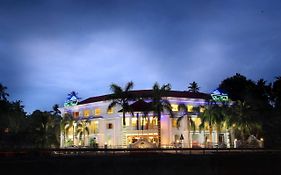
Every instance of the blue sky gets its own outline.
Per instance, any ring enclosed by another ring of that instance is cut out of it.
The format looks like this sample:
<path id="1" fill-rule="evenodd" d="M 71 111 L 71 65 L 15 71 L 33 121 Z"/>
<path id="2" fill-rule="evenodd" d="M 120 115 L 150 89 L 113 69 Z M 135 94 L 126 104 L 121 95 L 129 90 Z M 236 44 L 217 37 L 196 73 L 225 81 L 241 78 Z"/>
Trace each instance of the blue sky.
<path id="1" fill-rule="evenodd" d="M 122 86 L 127 82 L 132 80 L 135 84 L 135 89 L 149 89 L 157 80 L 160 84 L 171 83 L 173 90 L 186 90 L 189 83 L 195 81 L 199 84 L 201 92 L 210 92 L 217 87 L 222 80 L 236 73 L 240 73 L 254 80 L 263 78 L 269 82 L 281 74 L 280 64 L 281 60 L 281 1 L 267 0 L 232 0 L 196 0 L 192 1 L 168 0 L 121 0 L 78 1 L 72 0 L 36 0 L 17 1 L 13 0 L 0 0 L 0 82 L 8 87 L 11 100 L 22 100 L 27 112 L 31 112 L 36 109 L 51 110 L 52 105 L 56 103 L 62 105 L 66 98 L 67 93 L 73 90 L 78 92 L 83 99 L 91 96 L 102 95 L 110 92 L 109 87 L 110 83 L 116 83 Z"/>

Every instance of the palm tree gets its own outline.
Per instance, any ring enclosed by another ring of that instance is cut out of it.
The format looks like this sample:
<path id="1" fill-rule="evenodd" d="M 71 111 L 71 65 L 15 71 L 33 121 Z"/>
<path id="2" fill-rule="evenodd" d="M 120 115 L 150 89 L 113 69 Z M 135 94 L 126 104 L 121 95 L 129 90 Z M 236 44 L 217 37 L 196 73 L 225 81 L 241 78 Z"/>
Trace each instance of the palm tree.
<path id="1" fill-rule="evenodd" d="M 202 130 L 202 128 L 205 132 L 205 127 L 207 124 L 209 131 L 209 140 L 212 145 L 213 136 L 212 138 L 213 128 L 217 122 L 217 116 L 215 108 L 212 103 L 213 102 L 209 102 L 209 103 L 206 107 L 203 113 L 201 113 L 197 116 L 201 119 L 201 124 L 199 125 L 199 129 Z"/>
<path id="2" fill-rule="evenodd" d="M 194 80 L 193 82 L 189 84 L 188 89 L 189 92 L 194 92 L 195 93 L 199 92 L 200 87 L 198 85 Z"/>
<path id="3" fill-rule="evenodd" d="M 251 134 L 255 131 L 259 131 L 261 129 L 261 125 L 255 116 L 259 115 L 254 111 L 250 108 L 252 108 L 249 104 L 244 101 L 242 101 L 238 100 L 238 101 L 234 103 L 231 107 L 231 114 L 230 112 L 231 117 L 229 117 L 227 121 L 227 125 L 233 129 L 236 133 L 237 135 L 237 130 L 241 136 L 242 142 L 245 142 L 246 138 L 246 135 L 250 135 Z"/>
<path id="4" fill-rule="evenodd" d="M 187 107 L 185 104 L 179 104 L 178 107 L 178 109 L 180 116 L 177 120 L 177 125 L 178 129 L 180 127 L 180 123 L 182 119 L 186 116 L 187 118 L 187 125 L 188 129 L 187 127 L 188 135 L 188 145 L 190 148 L 190 129 L 194 130 L 192 131 L 194 132 L 196 128 L 195 124 L 196 123 L 192 120 L 191 115 L 189 115 Z"/>
<path id="5" fill-rule="evenodd" d="M 171 105 L 169 101 L 165 99 L 163 99 L 167 93 L 168 92 L 172 89 L 171 88 L 170 84 L 165 84 L 160 87 L 158 83 L 157 82 L 153 85 L 152 98 L 152 105 L 154 113 L 155 114 L 157 118 L 158 130 L 158 147 L 161 147 L 161 112 L 164 112 L 164 110 L 167 110 L 171 117 L 175 116 L 173 114 Z"/>
<path id="6" fill-rule="evenodd" d="M 82 140 L 83 137 L 83 142 L 82 142 L 83 144 L 81 145 L 85 146 L 86 144 L 85 145 L 86 139 L 86 134 L 89 135 L 89 129 L 88 124 L 89 126 L 89 121 L 87 120 L 81 120 L 77 122 L 76 136 L 78 136 L 79 140 Z"/>
<path id="7" fill-rule="evenodd" d="M 5 100 L 6 102 L 7 98 L 6 97 L 10 95 L 6 92 L 7 88 L 8 87 L 4 86 L 0 83 L 0 100 Z"/>
<path id="8" fill-rule="evenodd" d="M 129 106 L 129 101 L 134 99 L 133 95 L 130 92 L 131 88 L 132 89 L 134 85 L 135 84 L 131 81 L 127 83 L 124 89 L 123 89 L 119 86 L 115 84 L 111 84 L 110 87 L 110 88 L 113 93 L 111 96 L 112 102 L 109 104 L 108 109 L 109 110 L 113 107 L 117 105 L 119 105 L 124 109 L 122 110 L 123 116 L 123 124 L 124 128 L 126 126 L 125 113 L 130 111 Z"/>
<path id="9" fill-rule="evenodd" d="M 68 113 L 66 113 L 63 117 L 61 121 L 61 131 L 63 131 L 63 143 L 66 143 L 66 138 L 68 138 L 69 131 L 72 127 L 73 129 L 74 123 L 74 118 L 72 114 Z M 72 131 L 74 132 L 74 130 Z M 74 133 L 73 134 L 74 137 Z M 74 143 L 74 140 L 73 141 Z"/>
<path id="10" fill-rule="evenodd" d="M 54 105 L 53 105 L 52 109 L 53 107 L 53 112 L 52 110 L 53 114 L 54 115 L 56 116 L 61 113 L 59 109 L 58 110 L 59 106 L 60 105 L 56 104 Z"/>

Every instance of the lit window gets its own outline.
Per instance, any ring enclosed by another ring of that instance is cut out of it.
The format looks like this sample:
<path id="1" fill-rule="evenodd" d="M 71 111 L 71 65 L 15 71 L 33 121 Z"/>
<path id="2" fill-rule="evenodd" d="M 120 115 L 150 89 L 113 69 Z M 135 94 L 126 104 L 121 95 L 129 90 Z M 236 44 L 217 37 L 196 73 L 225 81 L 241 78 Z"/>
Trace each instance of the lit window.
<path id="1" fill-rule="evenodd" d="M 171 104 L 172 110 L 173 111 L 178 111 L 178 105 L 176 104 Z"/>
<path id="2" fill-rule="evenodd" d="M 107 114 L 113 114 L 113 108 L 114 107 L 110 108 L 107 110 Z"/>
<path id="3" fill-rule="evenodd" d="M 90 115 L 90 110 L 84 110 L 84 117 L 89 117 Z"/>
<path id="4" fill-rule="evenodd" d="M 199 118 L 192 118 L 192 119 L 194 122 L 197 129 L 201 123 L 201 119 Z"/>
<path id="5" fill-rule="evenodd" d="M 172 127 L 175 127 L 173 128 L 177 127 L 177 118 L 172 118 Z"/>
<path id="6" fill-rule="evenodd" d="M 107 129 L 113 129 L 113 124 L 112 123 L 108 123 L 107 125 Z"/>
<path id="7" fill-rule="evenodd" d="M 101 109 L 100 108 L 96 108 L 95 111 L 95 115 L 97 116 L 101 115 Z"/>
<path id="8" fill-rule="evenodd" d="M 151 116 L 150 121 L 152 125 L 153 126 L 157 126 L 158 124 L 158 122 L 157 117 L 152 117 Z"/>
<path id="9" fill-rule="evenodd" d="M 200 113 L 202 113 L 206 110 L 205 109 L 204 107 L 200 107 Z"/>
<path id="10" fill-rule="evenodd" d="M 141 125 L 146 126 L 148 123 L 148 119 L 145 117 L 141 117 Z"/>
<path id="11" fill-rule="evenodd" d="M 133 127 L 137 126 L 137 119 L 138 118 L 134 117 L 132 119 L 132 125 Z"/>
<path id="12" fill-rule="evenodd" d="M 97 121 L 91 121 L 90 126 L 90 133 L 98 133 L 98 126 L 99 122 Z"/>
<path id="13" fill-rule="evenodd" d="M 192 112 L 193 110 L 193 106 L 191 105 L 187 105 L 187 108 L 188 112 Z"/>

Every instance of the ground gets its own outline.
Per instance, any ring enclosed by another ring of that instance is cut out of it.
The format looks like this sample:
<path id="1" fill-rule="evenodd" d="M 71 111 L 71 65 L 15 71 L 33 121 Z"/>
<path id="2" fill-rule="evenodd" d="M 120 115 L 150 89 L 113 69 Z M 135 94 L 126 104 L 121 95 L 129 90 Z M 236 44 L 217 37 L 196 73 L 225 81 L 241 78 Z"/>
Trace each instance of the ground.
<path id="1" fill-rule="evenodd" d="M 218 175 L 223 174 L 231 175 L 252 174 L 262 174 L 266 175 L 271 174 L 278 174 L 281 170 L 281 153 L 223 153 L 200 155 L 201 154 L 192 155 L 172 154 L 151 152 L 141 153 L 135 152 L 132 154 L 124 154 L 120 155 L 116 154 L 86 155 L 62 155 L 56 156 L 36 155 L 5 157 L 0 157 L 0 166 L 2 172 L 7 172 L 7 174 L 37 174 L 48 175 L 53 174 L 62 175 L 60 174 L 74 175 L 81 174 L 86 175 L 90 174 L 115 175 L 124 175 L 128 174 L 133 175 L 160 174 L 162 175 L 175 174 L 173 175 L 182 174 Z"/>

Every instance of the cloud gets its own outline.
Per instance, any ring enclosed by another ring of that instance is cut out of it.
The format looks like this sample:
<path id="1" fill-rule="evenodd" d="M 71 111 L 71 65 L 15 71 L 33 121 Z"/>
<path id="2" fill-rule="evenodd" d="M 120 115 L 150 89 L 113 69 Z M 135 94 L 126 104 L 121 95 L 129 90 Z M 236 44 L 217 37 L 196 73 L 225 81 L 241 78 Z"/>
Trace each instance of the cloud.
<path id="1" fill-rule="evenodd" d="M 109 93 L 109 83 L 116 83 L 122 85 L 131 80 L 135 82 L 135 89 L 150 89 L 154 82 L 165 83 L 171 83 L 175 90 L 185 90 L 190 82 L 197 81 L 202 91 L 211 92 L 225 78 L 239 72 L 253 79 L 263 78 L 268 79 L 281 74 L 279 67 L 281 52 L 279 48 L 281 40 L 280 30 L 281 26 L 279 22 L 281 15 L 279 8 L 281 3 L 277 1 L 269 3 L 262 1 L 249 2 L 241 1 L 234 1 L 224 2 L 216 1 L 163 1 L 159 2 L 155 1 L 51 1 L 1 2 L 0 7 L 1 14 L 0 19 L 0 54 L 1 58 L 0 71 L 0 79 L 9 89 L 13 99 L 22 99 L 26 105 L 29 111 L 38 108 L 47 109 L 55 103 L 59 103 L 69 91 L 76 90 L 83 98 Z"/>

